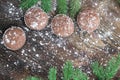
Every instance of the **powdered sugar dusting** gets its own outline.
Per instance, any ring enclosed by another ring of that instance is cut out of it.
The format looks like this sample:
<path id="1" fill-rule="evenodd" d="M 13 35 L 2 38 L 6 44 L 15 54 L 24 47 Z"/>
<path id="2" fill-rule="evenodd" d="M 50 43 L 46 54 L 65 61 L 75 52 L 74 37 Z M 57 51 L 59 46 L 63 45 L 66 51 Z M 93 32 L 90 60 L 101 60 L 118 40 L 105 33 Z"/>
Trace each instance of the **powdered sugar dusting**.
<path id="1" fill-rule="evenodd" d="M 36 22 L 32 22 L 32 24 L 30 25 L 33 29 L 34 28 L 38 27 L 38 23 Z"/>
<path id="2" fill-rule="evenodd" d="M 76 25 L 76 21 L 75 24 L 75 30 L 73 34 L 66 38 L 58 36 L 57 36 L 52 32 L 51 27 L 49 24 L 44 30 L 38 31 L 34 31 L 27 29 L 29 28 L 24 28 L 27 34 L 27 41 L 25 47 L 20 50 L 17 52 L 16 50 L 17 55 L 19 59 L 26 63 L 25 68 L 26 70 L 31 69 L 31 72 L 39 72 L 44 73 L 45 71 L 47 72 L 48 67 L 55 66 L 62 68 L 63 68 L 63 65 L 62 64 L 68 60 L 70 60 L 73 64 L 76 67 L 81 68 L 86 70 L 86 73 L 90 74 L 92 73 L 88 66 L 92 62 L 98 60 L 102 62 L 99 64 L 103 64 L 105 66 L 104 62 L 106 63 L 107 58 L 111 55 L 117 53 L 120 49 L 120 44 L 119 21 L 120 19 L 116 17 L 115 17 L 114 13 L 111 13 L 105 5 L 104 0 L 101 6 L 100 4 L 102 3 L 97 3 L 97 1 L 95 1 L 93 6 L 95 7 L 99 7 L 99 14 L 101 22 L 99 23 L 101 23 L 97 29 L 93 32 L 89 34 L 85 32 L 84 32 Z M 90 17 L 92 17 L 91 21 L 97 20 L 96 19 L 96 17 L 90 15 Z M 20 63 L 16 61 L 15 60 L 14 65 L 18 65 Z M 92 25 L 90 21 L 89 27 L 92 28 L 93 25 L 97 25 L 95 24 Z M 59 24 L 55 24 L 55 26 L 59 26 Z M 36 26 L 36 22 L 33 26 L 35 27 Z M 89 0 L 83 0 L 86 1 L 91 1 Z M 66 30 L 67 30 L 67 28 L 63 28 Z M 84 20 L 82 17 L 81 20 Z M 65 24 L 69 24 L 69 22 Z M 45 23 L 41 23 L 41 25 L 43 24 Z M 72 28 L 68 28 L 68 30 L 70 29 Z M 9 43 L 9 39 L 7 42 Z M 9 65 L 5 65 L 8 66 L 9 68 Z M 37 17 L 38 19 L 40 18 L 38 17 Z M 62 22 L 63 21 L 59 22 L 62 23 Z M 13 34 L 16 35 L 16 33 Z M 82 25 L 84 24 L 83 22 Z M 87 70 L 86 68 L 87 65 Z M 100 1 L 102 0 L 98 0 Z M 112 20 L 113 18 L 113 22 Z"/>

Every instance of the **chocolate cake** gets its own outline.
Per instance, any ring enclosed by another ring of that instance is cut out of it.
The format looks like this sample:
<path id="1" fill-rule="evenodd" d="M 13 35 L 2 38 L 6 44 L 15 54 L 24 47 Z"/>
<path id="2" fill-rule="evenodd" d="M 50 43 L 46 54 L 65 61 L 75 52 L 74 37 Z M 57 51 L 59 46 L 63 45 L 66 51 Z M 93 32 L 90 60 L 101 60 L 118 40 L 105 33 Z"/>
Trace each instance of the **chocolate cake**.
<path id="1" fill-rule="evenodd" d="M 25 33 L 21 28 L 17 27 L 12 27 L 8 29 L 7 29 L 4 34 L 3 37 L 4 44 L 8 49 L 13 50 L 17 50 L 21 48 L 22 46 L 23 48 L 23 44 L 24 45 L 26 41 L 26 37 Z"/>
<path id="2" fill-rule="evenodd" d="M 53 18 L 51 24 L 52 29 L 54 33 L 55 34 L 62 37 L 67 37 L 71 35 L 74 31 L 74 24 L 71 18 L 67 16 L 62 14 L 59 14 Z"/>
<path id="3" fill-rule="evenodd" d="M 25 23 L 27 26 L 28 27 L 31 29 L 36 30 L 41 30 L 46 27 L 46 26 L 48 22 L 48 17 L 47 13 L 44 12 L 41 8 L 37 7 L 33 7 L 27 10 L 25 16 L 24 14 L 24 19 Z"/>

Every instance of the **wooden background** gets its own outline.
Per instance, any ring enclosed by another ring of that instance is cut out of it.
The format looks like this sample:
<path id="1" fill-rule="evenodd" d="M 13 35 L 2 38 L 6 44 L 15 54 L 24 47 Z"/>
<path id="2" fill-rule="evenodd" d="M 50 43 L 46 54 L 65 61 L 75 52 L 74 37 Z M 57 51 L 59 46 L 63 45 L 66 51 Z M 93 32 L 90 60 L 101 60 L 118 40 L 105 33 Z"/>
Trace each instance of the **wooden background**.
<path id="1" fill-rule="evenodd" d="M 54 34 L 53 33 L 50 27 L 50 23 L 52 18 L 56 15 L 54 11 L 54 10 L 50 13 L 48 14 L 51 16 L 50 21 L 47 27 L 44 29 L 40 31 L 36 31 L 28 29 L 24 23 L 23 18 L 24 12 L 22 12 L 19 8 L 18 10 L 19 1 L 11 0 L 0 0 L 0 43 L 1 41 L 0 48 L 0 78 L 3 80 L 20 80 L 28 75 L 33 75 L 43 77 L 43 78 L 47 78 L 47 74 L 50 67 L 53 66 L 57 66 L 59 74 L 58 73 L 58 78 L 59 80 L 62 75 L 61 74 L 61 66 L 62 68 L 64 62 L 68 60 L 72 61 L 73 65 L 80 68 L 89 75 L 91 80 L 95 78 L 91 70 L 89 65 L 94 61 L 98 61 L 102 65 L 106 65 L 107 61 L 113 56 L 117 56 L 117 55 L 120 50 L 120 6 L 116 0 L 83 0 L 81 4 L 82 4 L 82 8 L 89 7 L 96 9 L 100 15 L 100 17 L 101 21 L 98 29 L 96 30 L 91 34 L 84 32 L 78 27 L 76 23 L 76 19 L 74 20 L 75 26 L 75 31 L 70 37 L 64 38 L 59 37 Z M 11 51 L 4 47 L 2 39 L 2 36 L 5 30 L 12 26 L 17 26 L 23 28 L 26 34 L 27 38 L 27 40 L 23 48 L 17 51 Z M 9 9 L 14 5 L 12 12 L 11 14 L 9 11 Z M 54 9 L 56 4 L 54 2 L 56 1 L 53 1 L 54 6 L 53 7 Z M 116 76 L 116 78 L 120 76 L 119 73 Z"/>

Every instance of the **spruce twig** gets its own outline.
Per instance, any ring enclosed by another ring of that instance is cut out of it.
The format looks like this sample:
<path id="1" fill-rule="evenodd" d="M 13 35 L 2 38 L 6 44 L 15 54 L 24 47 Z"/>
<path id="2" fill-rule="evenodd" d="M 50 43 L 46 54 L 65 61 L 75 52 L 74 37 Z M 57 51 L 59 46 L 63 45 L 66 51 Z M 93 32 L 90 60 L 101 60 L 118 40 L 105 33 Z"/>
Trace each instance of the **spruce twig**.
<path id="1" fill-rule="evenodd" d="M 49 71 L 48 79 L 51 80 L 56 80 L 56 75 L 57 71 L 56 68 L 51 68 Z"/>
<path id="2" fill-rule="evenodd" d="M 71 18 L 74 18 L 79 11 L 81 7 L 81 0 L 70 0 L 70 5 L 69 14 Z"/>
<path id="3" fill-rule="evenodd" d="M 98 62 L 94 62 L 91 66 L 94 74 L 97 76 L 98 80 L 105 80 L 105 72 L 103 66 L 100 66 Z"/>
<path id="4" fill-rule="evenodd" d="M 94 62 L 92 65 L 92 69 L 94 74 L 97 76 L 98 80 L 109 80 L 113 78 L 119 69 L 120 67 L 120 55 L 119 53 L 118 57 L 114 57 L 110 60 L 105 68 L 102 67 L 104 66 L 100 66 L 98 62 Z"/>
<path id="5" fill-rule="evenodd" d="M 21 2 L 20 7 L 25 10 L 26 10 L 36 4 L 39 0 L 21 0 Z"/>
<path id="6" fill-rule="evenodd" d="M 75 69 L 73 76 L 73 80 L 88 80 L 88 78 L 86 74 L 84 73 L 79 69 Z"/>
<path id="7" fill-rule="evenodd" d="M 109 80 L 113 78 L 119 69 L 120 67 L 120 55 L 119 53 L 118 57 L 115 58 L 114 56 L 108 63 L 108 64 L 105 69 L 106 75 L 106 80 Z"/>
<path id="8" fill-rule="evenodd" d="M 41 8 L 46 12 L 50 12 L 52 8 L 52 1 L 50 0 L 41 0 Z"/>
<path id="9" fill-rule="evenodd" d="M 67 1 L 65 0 L 57 0 L 57 13 L 60 14 L 67 14 L 67 8 L 68 10 Z"/>
<path id="10" fill-rule="evenodd" d="M 72 78 L 73 72 L 74 70 L 71 62 L 67 61 L 69 62 L 66 62 L 63 68 L 63 80 L 71 80 Z"/>
<path id="11" fill-rule="evenodd" d="M 26 77 L 28 78 L 24 80 L 41 80 L 41 79 L 36 77 L 30 76 L 31 77 Z"/>
<path id="12" fill-rule="evenodd" d="M 120 3 L 120 0 L 117 1 Z"/>
<path id="13" fill-rule="evenodd" d="M 86 74 L 84 73 L 79 69 L 74 69 L 72 63 L 69 61 L 68 61 L 64 64 L 63 71 L 63 80 L 72 80 L 70 79 L 75 80 L 88 80 L 88 78 Z M 56 68 L 51 68 L 49 71 L 48 79 L 51 80 L 56 80 L 56 74 L 57 72 Z"/>

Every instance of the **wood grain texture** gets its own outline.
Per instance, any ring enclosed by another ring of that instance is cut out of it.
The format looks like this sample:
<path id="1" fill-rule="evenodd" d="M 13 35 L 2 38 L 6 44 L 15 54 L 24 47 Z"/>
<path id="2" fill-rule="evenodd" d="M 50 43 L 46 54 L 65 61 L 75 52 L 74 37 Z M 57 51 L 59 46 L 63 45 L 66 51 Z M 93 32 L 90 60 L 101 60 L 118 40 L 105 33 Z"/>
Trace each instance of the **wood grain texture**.
<path id="1" fill-rule="evenodd" d="M 16 76 L 21 75 L 22 76 L 17 79 L 21 80 L 20 79 L 24 78 L 24 75 L 36 75 L 45 78 L 47 77 L 48 71 L 51 66 L 56 66 L 58 69 L 59 74 L 58 75 L 58 80 L 60 80 L 61 74 L 61 70 L 63 63 L 69 60 L 73 62 L 74 66 L 83 69 L 84 72 L 87 72 L 90 77 L 90 79 L 95 78 L 91 70 L 89 65 L 94 61 L 99 61 L 101 65 L 106 65 L 107 61 L 113 56 L 117 56 L 117 55 L 120 50 L 120 7 L 116 1 L 117 0 L 83 0 L 82 4 L 82 8 L 88 7 L 88 6 L 93 8 L 97 10 L 100 15 L 101 20 L 101 24 L 100 24 L 98 29 L 96 30 L 91 34 L 81 31 L 81 29 L 77 26 L 76 21 L 74 21 L 75 25 L 75 31 L 70 37 L 64 38 L 59 37 L 54 34 L 53 33 L 50 27 L 50 23 L 44 30 L 38 31 L 28 29 L 24 23 L 25 22 L 21 19 L 18 20 L 18 23 L 16 23 L 15 18 L 17 17 L 13 17 L 12 20 L 5 21 L 6 17 L 4 17 L 5 19 L 0 19 L 0 25 L 3 25 L 3 23 L 8 26 L 5 29 L 13 25 L 20 26 L 25 32 L 27 36 L 27 40 L 26 43 L 23 48 L 17 51 L 11 51 L 4 47 L 2 40 L 2 35 L 0 35 L 0 43 L 1 41 L 0 48 L 0 74 L 5 75 L 2 77 L 6 76 L 13 78 L 9 80 L 16 80 L 15 74 Z M 3 1 L 5 6 L 7 4 Z M 2 13 L 2 11 L 0 8 L 0 13 Z M 120 76 L 118 73 L 117 77 L 119 77 Z M 56 15 L 54 14 L 55 15 L 50 15 L 52 16 Z M 12 21 L 11 22 L 11 23 L 8 22 Z M 18 74 L 15 73 L 18 72 Z"/>

